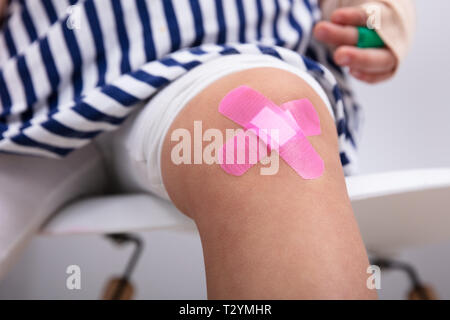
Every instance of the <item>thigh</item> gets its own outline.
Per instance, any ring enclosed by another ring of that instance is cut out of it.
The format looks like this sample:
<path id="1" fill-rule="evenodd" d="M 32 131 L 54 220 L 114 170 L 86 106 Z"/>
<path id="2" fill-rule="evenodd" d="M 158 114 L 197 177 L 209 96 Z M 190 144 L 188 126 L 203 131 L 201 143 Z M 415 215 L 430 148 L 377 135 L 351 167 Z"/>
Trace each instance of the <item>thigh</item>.
<path id="1" fill-rule="evenodd" d="M 0 279 L 22 248 L 49 216 L 66 203 L 80 196 L 90 194 L 101 191 L 105 184 L 105 173 L 101 156 L 93 144 L 79 150 L 75 151 L 67 157 L 61 160 L 40 158 L 16 155 L 0 154 Z"/>

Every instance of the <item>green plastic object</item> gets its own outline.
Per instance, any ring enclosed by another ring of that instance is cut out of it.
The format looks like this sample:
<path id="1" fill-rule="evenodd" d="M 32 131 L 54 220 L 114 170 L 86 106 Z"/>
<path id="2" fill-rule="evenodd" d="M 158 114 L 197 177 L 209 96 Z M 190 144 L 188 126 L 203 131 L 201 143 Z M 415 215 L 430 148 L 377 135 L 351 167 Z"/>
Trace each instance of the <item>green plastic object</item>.
<path id="1" fill-rule="evenodd" d="M 362 48 L 381 48 L 385 46 L 385 44 L 375 30 L 364 27 L 357 27 L 358 31 L 358 40 L 357 47 Z"/>

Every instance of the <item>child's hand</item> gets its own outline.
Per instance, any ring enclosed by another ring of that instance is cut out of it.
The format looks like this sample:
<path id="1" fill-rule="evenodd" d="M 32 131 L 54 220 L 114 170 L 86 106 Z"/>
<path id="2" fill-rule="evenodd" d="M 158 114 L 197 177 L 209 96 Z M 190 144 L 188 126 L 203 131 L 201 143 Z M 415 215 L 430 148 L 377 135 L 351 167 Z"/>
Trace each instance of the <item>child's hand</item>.
<path id="1" fill-rule="evenodd" d="M 358 32 L 356 26 L 366 26 L 367 18 L 366 12 L 362 8 L 350 7 L 338 9 L 331 15 L 331 22 L 325 21 L 319 22 L 314 29 L 314 35 L 318 40 L 331 45 L 336 46 L 334 57 L 336 64 L 350 68 L 350 72 L 355 78 L 368 83 L 377 83 L 389 79 L 393 75 L 398 62 L 392 51 L 387 48 L 362 49 L 356 47 L 358 40 Z"/>

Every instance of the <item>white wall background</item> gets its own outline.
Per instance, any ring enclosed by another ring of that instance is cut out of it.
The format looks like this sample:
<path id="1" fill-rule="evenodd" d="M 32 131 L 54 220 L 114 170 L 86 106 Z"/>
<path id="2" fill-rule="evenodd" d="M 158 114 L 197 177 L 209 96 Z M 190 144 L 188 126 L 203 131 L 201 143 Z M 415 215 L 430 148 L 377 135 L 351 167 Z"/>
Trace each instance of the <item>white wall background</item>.
<path id="1" fill-rule="evenodd" d="M 412 50 L 395 79 L 378 86 L 368 86 L 356 82 L 355 88 L 364 107 L 366 116 L 365 129 L 361 150 L 361 173 L 428 167 L 450 166 L 450 149 L 448 139 L 450 135 L 450 105 L 449 98 L 450 52 L 450 0 L 417 1 L 418 25 L 416 39 Z M 0 299 L 97 299 L 107 278 L 122 271 L 131 248 L 117 248 L 100 237 L 73 237 L 60 238 L 36 237 L 11 273 L 0 284 Z M 147 242 L 144 255 L 136 270 L 134 281 L 137 285 L 137 299 L 205 299 L 206 295 L 202 253 L 199 238 L 190 235 L 158 232 L 151 234 L 141 234 Z M 415 265 L 423 279 L 434 286 L 441 298 L 450 299 L 450 279 L 447 274 L 450 269 L 450 242 L 423 248 L 418 248 L 404 253 L 400 258 Z M 381 299 L 403 299 L 407 290 L 408 282 L 404 274 L 396 272 L 385 272 L 382 276 Z M 65 288 L 65 268 L 71 264 L 79 264 L 82 270 L 82 289 L 70 291 Z"/>

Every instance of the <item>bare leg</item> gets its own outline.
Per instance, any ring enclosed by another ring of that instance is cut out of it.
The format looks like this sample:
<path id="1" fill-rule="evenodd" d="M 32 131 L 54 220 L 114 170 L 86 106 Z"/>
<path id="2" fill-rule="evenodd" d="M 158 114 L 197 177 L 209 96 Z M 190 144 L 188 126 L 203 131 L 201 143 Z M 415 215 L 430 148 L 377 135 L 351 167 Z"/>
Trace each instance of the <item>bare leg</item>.
<path id="1" fill-rule="evenodd" d="M 303 80 L 291 73 L 271 68 L 259 68 L 232 74 L 217 81 L 197 95 L 183 110 L 173 124 L 165 141 L 162 158 L 163 179 L 170 196 L 178 208 L 194 219 L 199 229 L 203 246 L 207 277 L 208 297 L 214 299 L 251 299 L 256 298 L 305 299 L 376 298 L 376 293 L 367 289 L 366 285 L 368 261 L 347 193 L 339 156 L 335 124 L 321 99 Z M 321 178 L 314 180 L 303 180 L 281 159 L 278 174 L 270 176 L 260 176 L 259 164 L 240 177 L 229 176 L 217 165 L 174 165 L 171 160 L 171 149 L 177 142 L 170 142 L 170 133 L 176 128 L 187 128 L 193 134 L 193 124 L 195 120 L 202 120 L 204 129 L 215 128 L 222 130 L 240 127 L 217 112 L 220 100 L 230 91 L 241 85 L 247 85 L 260 92 L 278 104 L 295 99 L 308 98 L 313 102 L 321 118 L 322 134 L 309 139 L 325 162 L 325 173 Z"/>

